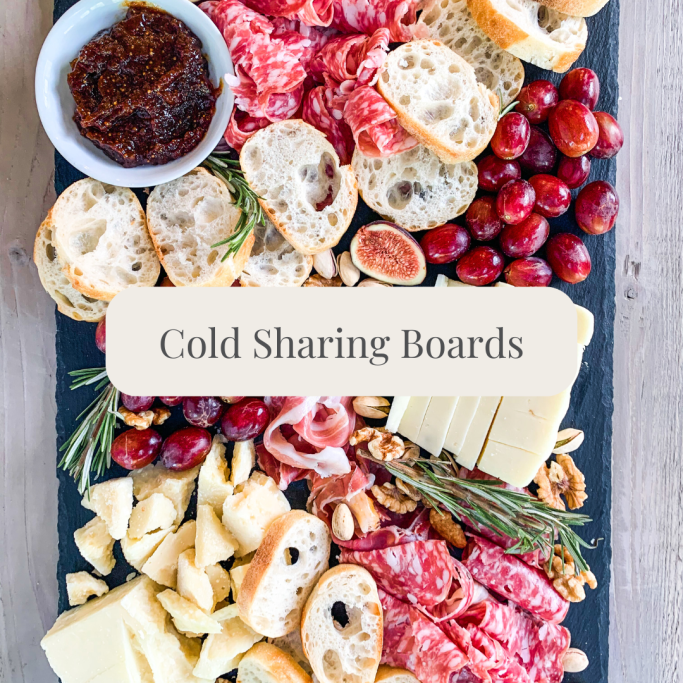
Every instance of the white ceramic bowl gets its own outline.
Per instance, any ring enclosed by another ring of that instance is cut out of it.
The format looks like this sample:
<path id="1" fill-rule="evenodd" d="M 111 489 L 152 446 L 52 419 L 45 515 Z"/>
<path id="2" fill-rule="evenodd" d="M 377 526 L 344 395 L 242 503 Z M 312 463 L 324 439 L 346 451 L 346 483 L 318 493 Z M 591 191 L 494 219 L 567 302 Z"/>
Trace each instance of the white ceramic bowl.
<path id="1" fill-rule="evenodd" d="M 187 155 L 164 165 L 125 168 L 109 158 L 91 142 L 81 135 L 73 119 L 75 104 L 67 83 L 70 63 L 84 46 L 100 31 L 108 28 L 125 17 L 127 9 L 124 0 L 81 0 L 61 17 L 46 38 L 37 63 L 35 83 L 37 106 L 43 126 L 52 143 L 67 161 L 85 174 L 102 182 L 125 187 L 148 187 L 170 181 L 183 175 L 201 163 L 219 142 L 228 124 L 234 99 L 230 88 L 223 82 L 222 92 L 216 103 L 216 111 L 208 131 L 201 143 Z M 186 24 L 201 41 L 209 66 L 211 81 L 217 86 L 226 73 L 233 74 L 234 70 L 225 40 L 211 20 L 189 0 L 153 0 L 151 4 L 164 10 Z"/>

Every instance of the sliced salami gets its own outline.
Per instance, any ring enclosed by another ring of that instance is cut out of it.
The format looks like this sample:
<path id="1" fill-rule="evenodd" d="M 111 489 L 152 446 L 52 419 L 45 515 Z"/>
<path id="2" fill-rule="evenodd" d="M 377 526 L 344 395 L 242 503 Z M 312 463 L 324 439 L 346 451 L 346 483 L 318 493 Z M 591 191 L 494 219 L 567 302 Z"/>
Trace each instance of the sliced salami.
<path id="1" fill-rule="evenodd" d="M 473 536 L 463 556 L 463 562 L 475 579 L 492 591 L 551 623 L 560 623 L 566 616 L 570 604 L 553 587 L 551 582 L 541 570 L 527 565 L 513 555 L 507 554 L 502 548 L 481 537 Z"/>
<path id="2" fill-rule="evenodd" d="M 334 12 L 331 0 L 244 0 L 244 4 L 250 8 L 264 15 L 293 19 L 297 19 L 309 26 L 329 26 L 332 21 Z"/>
<path id="3" fill-rule="evenodd" d="M 362 86 L 355 89 L 349 97 L 344 110 L 344 117 L 351 129 L 357 145 L 364 154 L 371 157 L 389 156 L 412 149 L 419 143 L 399 124 L 395 113 L 380 94 L 373 88 L 369 86 Z"/>
<path id="4" fill-rule="evenodd" d="M 406 42 L 411 40 L 412 36 L 408 27 L 416 21 L 417 2 L 413 0 L 333 0 L 334 16 L 331 25 L 345 33 L 363 33 L 370 35 L 380 28 L 389 28 L 392 42 Z"/>
<path id="5" fill-rule="evenodd" d="M 351 161 L 354 148 L 354 142 L 350 127 L 343 119 L 342 111 L 335 109 L 333 104 L 334 100 L 333 91 L 325 86 L 319 86 L 307 92 L 304 102 L 302 119 L 326 135 L 339 157 L 341 165 L 348 165 Z"/>

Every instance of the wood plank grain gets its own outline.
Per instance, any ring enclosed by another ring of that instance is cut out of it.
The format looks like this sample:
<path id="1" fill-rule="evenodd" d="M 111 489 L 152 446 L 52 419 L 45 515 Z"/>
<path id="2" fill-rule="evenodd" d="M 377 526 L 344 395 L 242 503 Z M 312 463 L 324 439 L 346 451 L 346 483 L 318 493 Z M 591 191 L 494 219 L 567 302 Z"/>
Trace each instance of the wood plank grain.
<path id="1" fill-rule="evenodd" d="M 683 233 L 681 223 L 683 165 L 681 123 L 683 60 L 683 4 L 674 0 L 622 0 L 620 36 L 620 119 L 628 140 L 618 162 L 618 189 L 623 204 L 617 230 L 617 251 L 614 386 L 615 401 L 613 451 L 613 566 L 611 600 L 610 683 L 635 682 L 646 680 L 675 683 L 683 680 L 683 544 L 682 540 L 683 450 Z"/>
<path id="2" fill-rule="evenodd" d="M 0 7 L 0 561 L 0 682 L 12 683 L 56 680 L 38 644 L 57 613 L 57 585 L 55 571 L 57 556 L 56 512 L 57 508 L 57 481 L 55 475 L 54 303 L 44 294 L 31 258 L 33 236 L 48 206 L 54 201 L 53 178 L 53 150 L 41 128 L 34 102 L 33 74 L 40 46 L 52 23 L 52 0 L 1 0 Z"/>

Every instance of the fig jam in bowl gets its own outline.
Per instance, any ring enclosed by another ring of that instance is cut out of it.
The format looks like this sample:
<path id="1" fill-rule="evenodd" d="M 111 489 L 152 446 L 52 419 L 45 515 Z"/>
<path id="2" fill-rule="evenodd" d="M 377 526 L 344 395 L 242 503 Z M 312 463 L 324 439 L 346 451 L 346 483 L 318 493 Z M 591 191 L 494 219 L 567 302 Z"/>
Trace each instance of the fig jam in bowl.
<path id="1" fill-rule="evenodd" d="M 60 18 L 48 36 L 41 51 L 36 71 L 36 100 L 42 123 L 52 143 L 65 159 L 83 173 L 102 182 L 125 187 L 150 187 L 180 177 L 201 163 L 221 140 L 229 120 L 234 101 L 231 90 L 224 83 L 224 75 L 234 73 L 226 42 L 213 23 L 200 9 L 187 0 L 156 0 L 152 3 L 125 2 L 121 0 L 81 0 Z M 131 82 L 131 70 L 138 70 Z"/>

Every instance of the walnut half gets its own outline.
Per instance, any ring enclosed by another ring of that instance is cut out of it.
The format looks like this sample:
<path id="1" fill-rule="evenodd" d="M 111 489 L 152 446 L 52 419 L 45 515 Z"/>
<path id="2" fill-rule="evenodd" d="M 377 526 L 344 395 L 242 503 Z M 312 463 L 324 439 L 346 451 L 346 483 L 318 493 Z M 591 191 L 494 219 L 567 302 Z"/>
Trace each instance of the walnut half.
<path id="1" fill-rule="evenodd" d="M 402 514 L 414 511 L 417 506 L 417 502 L 389 483 L 386 483 L 381 486 L 373 485 L 371 491 L 379 504 L 398 514 Z"/>
<path id="2" fill-rule="evenodd" d="M 545 570 L 554 587 L 560 595 L 570 602 L 582 602 L 586 596 L 584 587 L 586 583 L 591 589 L 597 588 L 597 579 L 589 569 L 576 575 L 574 561 L 568 550 L 557 543 L 554 547 L 554 554 L 550 568 Z"/>
<path id="3" fill-rule="evenodd" d="M 349 440 L 349 444 L 354 445 L 368 441 L 368 449 L 371 455 L 376 459 L 389 462 L 403 456 L 405 451 L 405 445 L 402 439 L 398 436 L 382 430 L 369 427 L 354 431 Z"/>
<path id="4" fill-rule="evenodd" d="M 559 510 L 565 510 L 565 503 L 562 498 L 563 495 L 570 510 L 581 508 L 587 498 L 586 490 L 585 477 L 575 464 L 571 456 L 564 454 L 556 455 L 556 461 L 547 465 L 542 465 L 533 480 L 538 486 L 538 498 L 549 506 Z"/>

